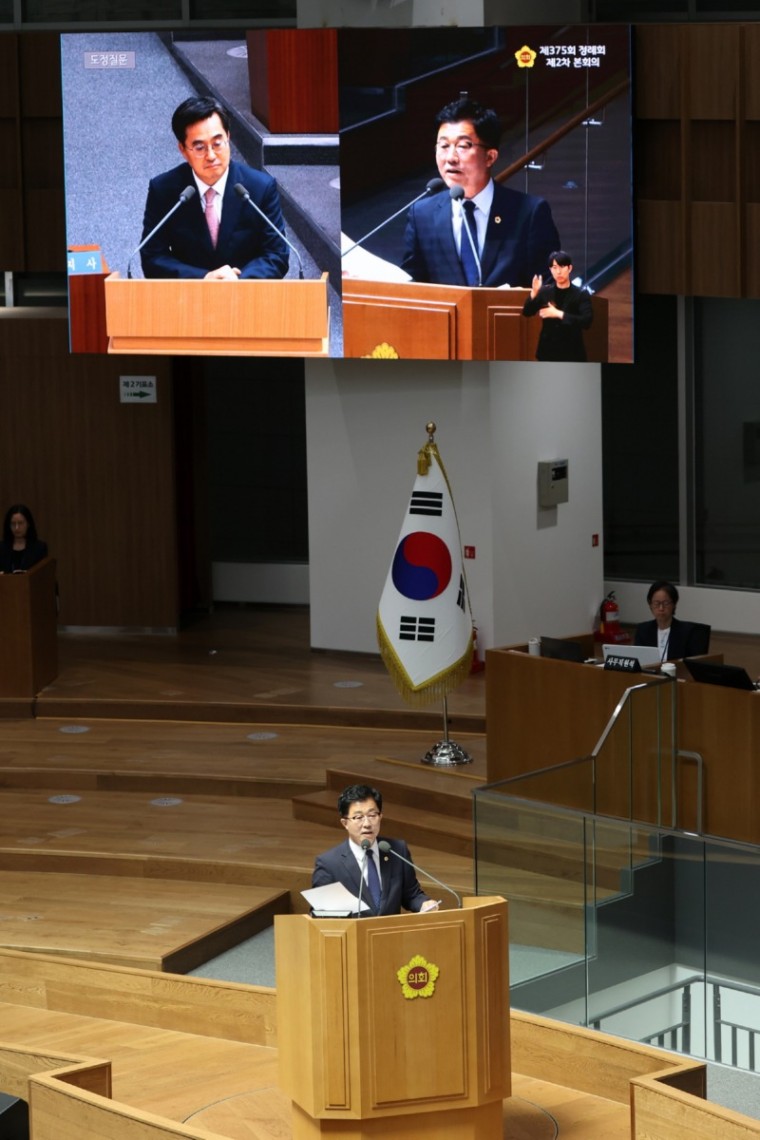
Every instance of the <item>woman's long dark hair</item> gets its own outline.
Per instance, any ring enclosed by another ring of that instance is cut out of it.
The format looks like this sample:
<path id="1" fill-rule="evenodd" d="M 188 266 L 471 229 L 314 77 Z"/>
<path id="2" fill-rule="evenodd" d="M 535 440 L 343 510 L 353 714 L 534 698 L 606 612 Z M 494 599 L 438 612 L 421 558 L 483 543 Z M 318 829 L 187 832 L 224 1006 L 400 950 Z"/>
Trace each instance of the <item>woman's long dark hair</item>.
<path id="1" fill-rule="evenodd" d="M 3 528 L 3 541 L 6 546 L 12 547 L 13 543 L 13 535 L 11 529 L 11 519 L 14 514 L 19 514 L 23 515 L 27 522 L 28 526 L 27 533 L 25 537 L 26 544 L 30 545 L 37 541 L 37 531 L 33 516 L 29 508 L 23 504 L 14 504 L 7 510 L 4 521 Z"/>

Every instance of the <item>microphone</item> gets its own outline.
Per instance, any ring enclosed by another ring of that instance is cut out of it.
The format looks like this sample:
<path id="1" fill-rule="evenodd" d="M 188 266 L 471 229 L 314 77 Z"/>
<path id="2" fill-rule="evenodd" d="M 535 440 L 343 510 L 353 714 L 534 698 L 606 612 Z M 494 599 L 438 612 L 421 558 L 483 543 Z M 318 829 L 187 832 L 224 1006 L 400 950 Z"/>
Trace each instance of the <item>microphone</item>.
<path id="1" fill-rule="evenodd" d="M 479 255 L 477 247 L 475 243 L 462 205 L 460 208 L 462 219 L 462 232 L 466 233 L 468 241 L 474 257 L 478 273 L 478 286 L 482 286 L 482 269 Z M 454 185 L 449 190 L 449 194 L 452 201 L 461 201 L 465 196 L 464 188 L 460 185 Z M 464 239 L 460 236 L 460 243 Z"/>
<path id="2" fill-rule="evenodd" d="M 369 232 L 342 252 L 341 259 L 395 219 L 424 197 L 438 193 L 445 188 L 446 185 L 442 178 L 433 178 L 426 185 L 425 189 L 411 201 L 382 222 Z"/>
<path id="3" fill-rule="evenodd" d="M 275 224 L 256 204 L 252 199 L 246 187 L 242 183 L 237 183 L 234 187 L 235 193 L 252 207 L 257 213 L 278 235 L 287 245 L 292 252 L 295 253 L 299 266 L 299 279 L 304 280 L 303 264 L 299 252 L 287 237 Z"/>
<path id="4" fill-rule="evenodd" d="M 364 874 L 366 863 L 372 843 L 370 840 L 365 838 L 361 843 L 361 848 L 364 853 L 360 868 L 360 883 L 357 907 L 357 918 L 361 917 L 362 892 L 364 883 Z"/>
<path id="5" fill-rule="evenodd" d="M 434 882 L 442 888 L 452 894 L 456 899 L 458 908 L 462 909 L 462 903 L 461 898 L 456 891 L 397 852 L 386 839 L 378 842 L 378 849 L 385 854 L 390 853 L 416 871 L 418 871 L 424 876 Z"/>
<path id="6" fill-rule="evenodd" d="M 153 229 L 140 243 L 132 253 L 129 258 L 127 264 L 127 278 L 131 280 L 131 262 L 134 257 L 143 247 L 181 206 L 186 202 L 193 198 L 197 192 L 195 185 L 188 185 L 180 194 L 178 200 L 175 204 Z"/>

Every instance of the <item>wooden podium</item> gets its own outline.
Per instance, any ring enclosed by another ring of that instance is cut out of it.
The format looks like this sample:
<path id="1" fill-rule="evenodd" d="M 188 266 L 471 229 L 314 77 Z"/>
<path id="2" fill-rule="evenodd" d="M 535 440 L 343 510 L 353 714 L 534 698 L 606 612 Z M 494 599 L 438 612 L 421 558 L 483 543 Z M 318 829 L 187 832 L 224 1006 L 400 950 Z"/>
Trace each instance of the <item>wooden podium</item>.
<path id="1" fill-rule="evenodd" d="M 463 909 L 364 919 L 313 919 L 303 915 L 275 917 L 280 1086 L 293 1102 L 293 1140 L 330 1136 L 351 1140 L 385 1137 L 395 1140 L 502 1140 L 502 1100 L 510 1094 L 507 904 L 501 897 L 464 899 Z"/>
<path id="2" fill-rule="evenodd" d="M 57 676 L 56 564 L 54 559 L 46 558 L 25 573 L 0 575 L 0 639 L 3 649 L 0 659 L 0 698 L 25 698 L 34 696 Z"/>
<path id="3" fill-rule="evenodd" d="M 528 289 L 496 289 L 413 283 L 387 283 L 343 278 L 344 353 L 345 357 L 457 360 L 534 360 L 542 320 L 522 317 L 523 304 L 529 293 Z M 589 362 L 602 362 L 608 360 L 608 303 L 605 298 L 592 297 L 594 323 L 584 335 Z"/>
<path id="4" fill-rule="evenodd" d="M 282 279 L 273 280 L 213 281 L 190 279 L 125 279 L 113 272 L 105 279 L 105 310 L 109 353 L 191 355 L 272 355 L 327 356 L 329 351 L 329 315 L 327 273 L 314 280 Z"/>

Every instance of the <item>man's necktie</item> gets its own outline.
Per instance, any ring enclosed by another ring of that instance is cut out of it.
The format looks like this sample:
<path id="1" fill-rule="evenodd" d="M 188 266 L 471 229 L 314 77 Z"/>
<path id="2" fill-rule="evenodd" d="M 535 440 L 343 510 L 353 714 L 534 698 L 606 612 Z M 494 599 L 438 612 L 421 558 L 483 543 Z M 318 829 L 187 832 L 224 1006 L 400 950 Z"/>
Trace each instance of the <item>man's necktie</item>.
<path id="1" fill-rule="evenodd" d="M 478 267 L 471 243 L 465 231 L 465 225 L 472 238 L 472 242 L 477 250 L 478 242 L 477 228 L 474 216 L 475 204 L 471 199 L 465 199 L 462 204 L 463 218 L 460 245 L 460 258 L 465 278 L 466 284 L 470 286 L 477 286 L 479 282 L 479 274 Z"/>
<path id="2" fill-rule="evenodd" d="M 379 907 L 382 893 L 380 880 L 374 856 L 371 850 L 367 852 L 367 876 L 369 892 L 376 910 Z"/>
<path id="3" fill-rule="evenodd" d="M 211 239 L 212 244 L 215 248 L 217 244 L 219 226 L 219 222 L 216 210 L 214 207 L 214 201 L 217 195 L 217 191 L 213 187 L 209 187 L 204 194 L 205 204 L 205 216 Z"/>

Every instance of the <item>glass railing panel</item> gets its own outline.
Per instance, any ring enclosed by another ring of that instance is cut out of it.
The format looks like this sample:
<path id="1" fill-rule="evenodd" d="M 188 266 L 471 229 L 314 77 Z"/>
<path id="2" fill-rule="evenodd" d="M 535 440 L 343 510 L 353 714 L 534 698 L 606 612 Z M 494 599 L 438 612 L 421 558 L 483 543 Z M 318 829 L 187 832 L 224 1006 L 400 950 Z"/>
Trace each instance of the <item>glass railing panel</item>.
<path id="1" fill-rule="evenodd" d="M 708 1027 L 705 1058 L 738 1068 L 760 1072 L 760 926 L 756 901 L 760 894 L 760 848 L 710 841 L 705 844 L 705 868 L 688 868 L 684 871 L 682 891 L 693 891 L 700 871 L 704 873 L 705 923 L 706 1022 Z M 687 942 L 685 952 L 691 948 Z"/>
<path id="2" fill-rule="evenodd" d="M 594 849 L 589 858 L 593 873 L 590 881 L 586 1024 L 625 1037 L 700 1056 L 704 1055 L 705 962 L 704 919 L 703 845 L 699 840 L 639 825 L 596 819 L 587 822 L 587 836 Z"/>
<path id="3" fill-rule="evenodd" d="M 595 750 L 596 813 L 623 819 L 633 819 L 658 826 L 674 824 L 674 758 L 676 750 L 676 685 L 669 679 L 652 678 L 633 684 L 618 706 L 615 717 L 608 725 Z"/>
<path id="4" fill-rule="evenodd" d="M 588 813 L 595 813 L 594 763 L 589 757 L 558 764 L 536 771 L 528 771 L 478 790 L 477 795 L 487 792 L 498 798 L 512 797 L 529 800 L 545 805 L 552 805 Z"/>
<path id="5" fill-rule="evenodd" d="M 583 816 L 521 799 L 511 799 L 492 789 L 477 789 L 475 794 L 476 890 L 479 895 L 502 894 L 509 902 L 511 1002 L 515 1007 L 539 1014 L 556 1003 L 583 999 L 585 983 L 585 908 L 587 871 Z"/>

